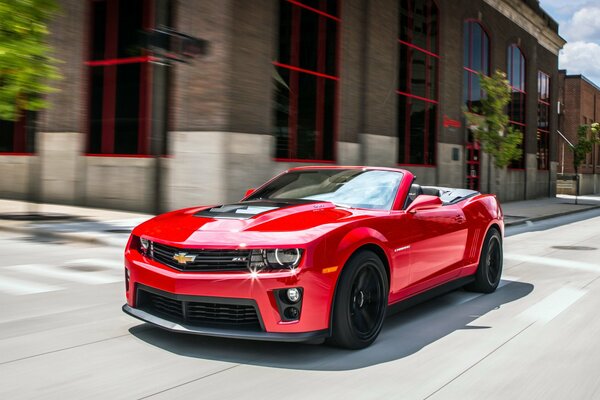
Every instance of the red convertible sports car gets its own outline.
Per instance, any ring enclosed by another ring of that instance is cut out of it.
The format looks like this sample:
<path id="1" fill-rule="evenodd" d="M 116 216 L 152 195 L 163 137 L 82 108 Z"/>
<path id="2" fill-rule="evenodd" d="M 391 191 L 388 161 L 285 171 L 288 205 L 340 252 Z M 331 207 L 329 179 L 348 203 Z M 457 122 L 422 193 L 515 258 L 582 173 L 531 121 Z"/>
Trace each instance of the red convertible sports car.
<path id="1" fill-rule="evenodd" d="M 496 197 L 471 190 L 419 186 L 411 172 L 401 169 L 335 166 L 294 168 L 280 174 L 256 190 L 250 190 L 239 203 L 183 209 L 158 216 L 134 228 L 125 252 L 126 297 L 125 312 L 144 321 L 172 331 L 225 337 L 285 341 L 311 341 L 324 338 L 341 347 L 356 349 L 370 345 L 380 333 L 385 314 L 458 287 L 486 293 L 493 292 L 500 282 L 503 260 L 503 214 Z"/>

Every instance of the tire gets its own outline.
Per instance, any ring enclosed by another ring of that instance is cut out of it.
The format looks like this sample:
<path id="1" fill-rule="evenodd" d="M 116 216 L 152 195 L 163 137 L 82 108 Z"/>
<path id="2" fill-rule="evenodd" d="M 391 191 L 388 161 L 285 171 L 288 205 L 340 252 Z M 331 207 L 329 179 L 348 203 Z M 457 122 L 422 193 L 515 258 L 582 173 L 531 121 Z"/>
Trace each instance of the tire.
<path id="1" fill-rule="evenodd" d="M 334 301 L 332 320 L 332 336 L 329 341 L 333 345 L 349 349 L 359 349 L 367 347 L 373 343 L 381 331 L 387 308 L 389 285 L 387 275 L 382 260 L 374 253 L 370 251 L 361 251 L 352 256 L 344 268 L 340 277 Z"/>
<path id="2" fill-rule="evenodd" d="M 499 231 L 495 228 L 491 228 L 488 232 L 484 240 L 482 247 L 478 269 L 474 275 L 475 281 L 465 286 L 465 289 L 476 292 L 487 293 L 491 293 L 495 291 L 501 279 L 503 263 L 503 253 L 502 238 Z"/>

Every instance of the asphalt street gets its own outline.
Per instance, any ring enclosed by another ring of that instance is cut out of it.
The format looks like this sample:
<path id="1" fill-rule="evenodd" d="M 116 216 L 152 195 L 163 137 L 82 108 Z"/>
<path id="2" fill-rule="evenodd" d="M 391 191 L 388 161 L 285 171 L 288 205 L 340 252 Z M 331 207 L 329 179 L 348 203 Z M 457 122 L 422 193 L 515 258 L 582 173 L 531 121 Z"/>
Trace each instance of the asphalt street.
<path id="1" fill-rule="evenodd" d="M 181 335 L 159 330 L 123 314 L 120 307 L 125 302 L 121 248 L 57 242 L 1 232 L 0 238 L 0 399 L 42 398 L 47 399 L 134 399 L 139 398 L 254 399 L 600 399 L 600 210 L 509 228 L 505 242 L 505 268 L 500 289 L 488 296 L 458 290 L 388 318 L 379 339 L 369 349 L 348 351 L 321 345 L 254 342 Z"/>

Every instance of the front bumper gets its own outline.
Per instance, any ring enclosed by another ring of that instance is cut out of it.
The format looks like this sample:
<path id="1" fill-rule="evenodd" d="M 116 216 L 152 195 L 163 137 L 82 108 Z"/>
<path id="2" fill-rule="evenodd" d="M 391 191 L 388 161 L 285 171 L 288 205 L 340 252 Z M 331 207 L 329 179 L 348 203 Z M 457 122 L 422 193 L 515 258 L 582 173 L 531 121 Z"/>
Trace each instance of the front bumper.
<path id="1" fill-rule="evenodd" d="M 248 272 L 230 272 L 226 273 L 204 272 L 184 272 L 173 269 L 143 256 L 136 251 L 128 250 L 125 256 L 125 266 L 129 272 L 129 280 L 127 294 L 127 303 L 122 310 L 137 318 L 169 330 L 213 336 L 282 341 L 305 341 L 327 336 L 329 332 L 331 303 L 333 296 L 337 275 L 333 273 L 323 274 L 320 269 L 301 267 L 296 271 L 268 272 L 253 276 Z M 236 299 L 241 303 L 253 302 L 260 320 L 260 330 L 250 331 L 227 327 L 215 327 L 198 324 L 156 313 L 137 304 L 137 290 L 140 286 L 160 291 L 167 297 L 180 297 L 191 296 L 209 298 L 216 298 L 215 303 L 227 299 L 234 303 Z M 303 293 L 300 317 L 295 321 L 283 321 L 275 295 L 276 291 L 293 287 L 302 287 Z"/>
<path id="2" fill-rule="evenodd" d="M 134 317 L 146 322 L 168 330 L 176 332 L 228 338 L 257 340 L 287 342 L 301 342 L 325 338 L 329 335 L 328 329 L 317 331 L 297 333 L 286 333 L 245 331 L 232 329 L 203 327 L 192 326 L 185 324 L 176 323 L 148 313 L 125 304 L 121 309 L 126 313 Z"/>

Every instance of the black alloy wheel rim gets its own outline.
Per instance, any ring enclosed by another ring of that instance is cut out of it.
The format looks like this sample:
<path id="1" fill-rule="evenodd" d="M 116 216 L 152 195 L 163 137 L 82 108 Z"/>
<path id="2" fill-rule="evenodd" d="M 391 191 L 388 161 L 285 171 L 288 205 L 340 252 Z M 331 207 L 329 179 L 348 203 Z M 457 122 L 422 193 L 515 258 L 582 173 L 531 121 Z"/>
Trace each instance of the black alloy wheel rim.
<path id="1" fill-rule="evenodd" d="M 490 241 L 487 254 L 486 261 L 486 266 L 488 282 L 493 285 L 497 283 L 499 279 L 501 264 L 500 244 L 497 238 L 493 237 Z"/>
<path id="2" fill-rule="evenodd" d="M 380 325 L 384 308 L 383 301 L 383 284 L 379 272 L 374 264 L 368 263 L 362 266 L 355 278 L 352 287 L 350 302 L 350 317 L 352 328 L 359 338 L 363 340 L 369 340 L 373 335 L 377 333 Z"/>

